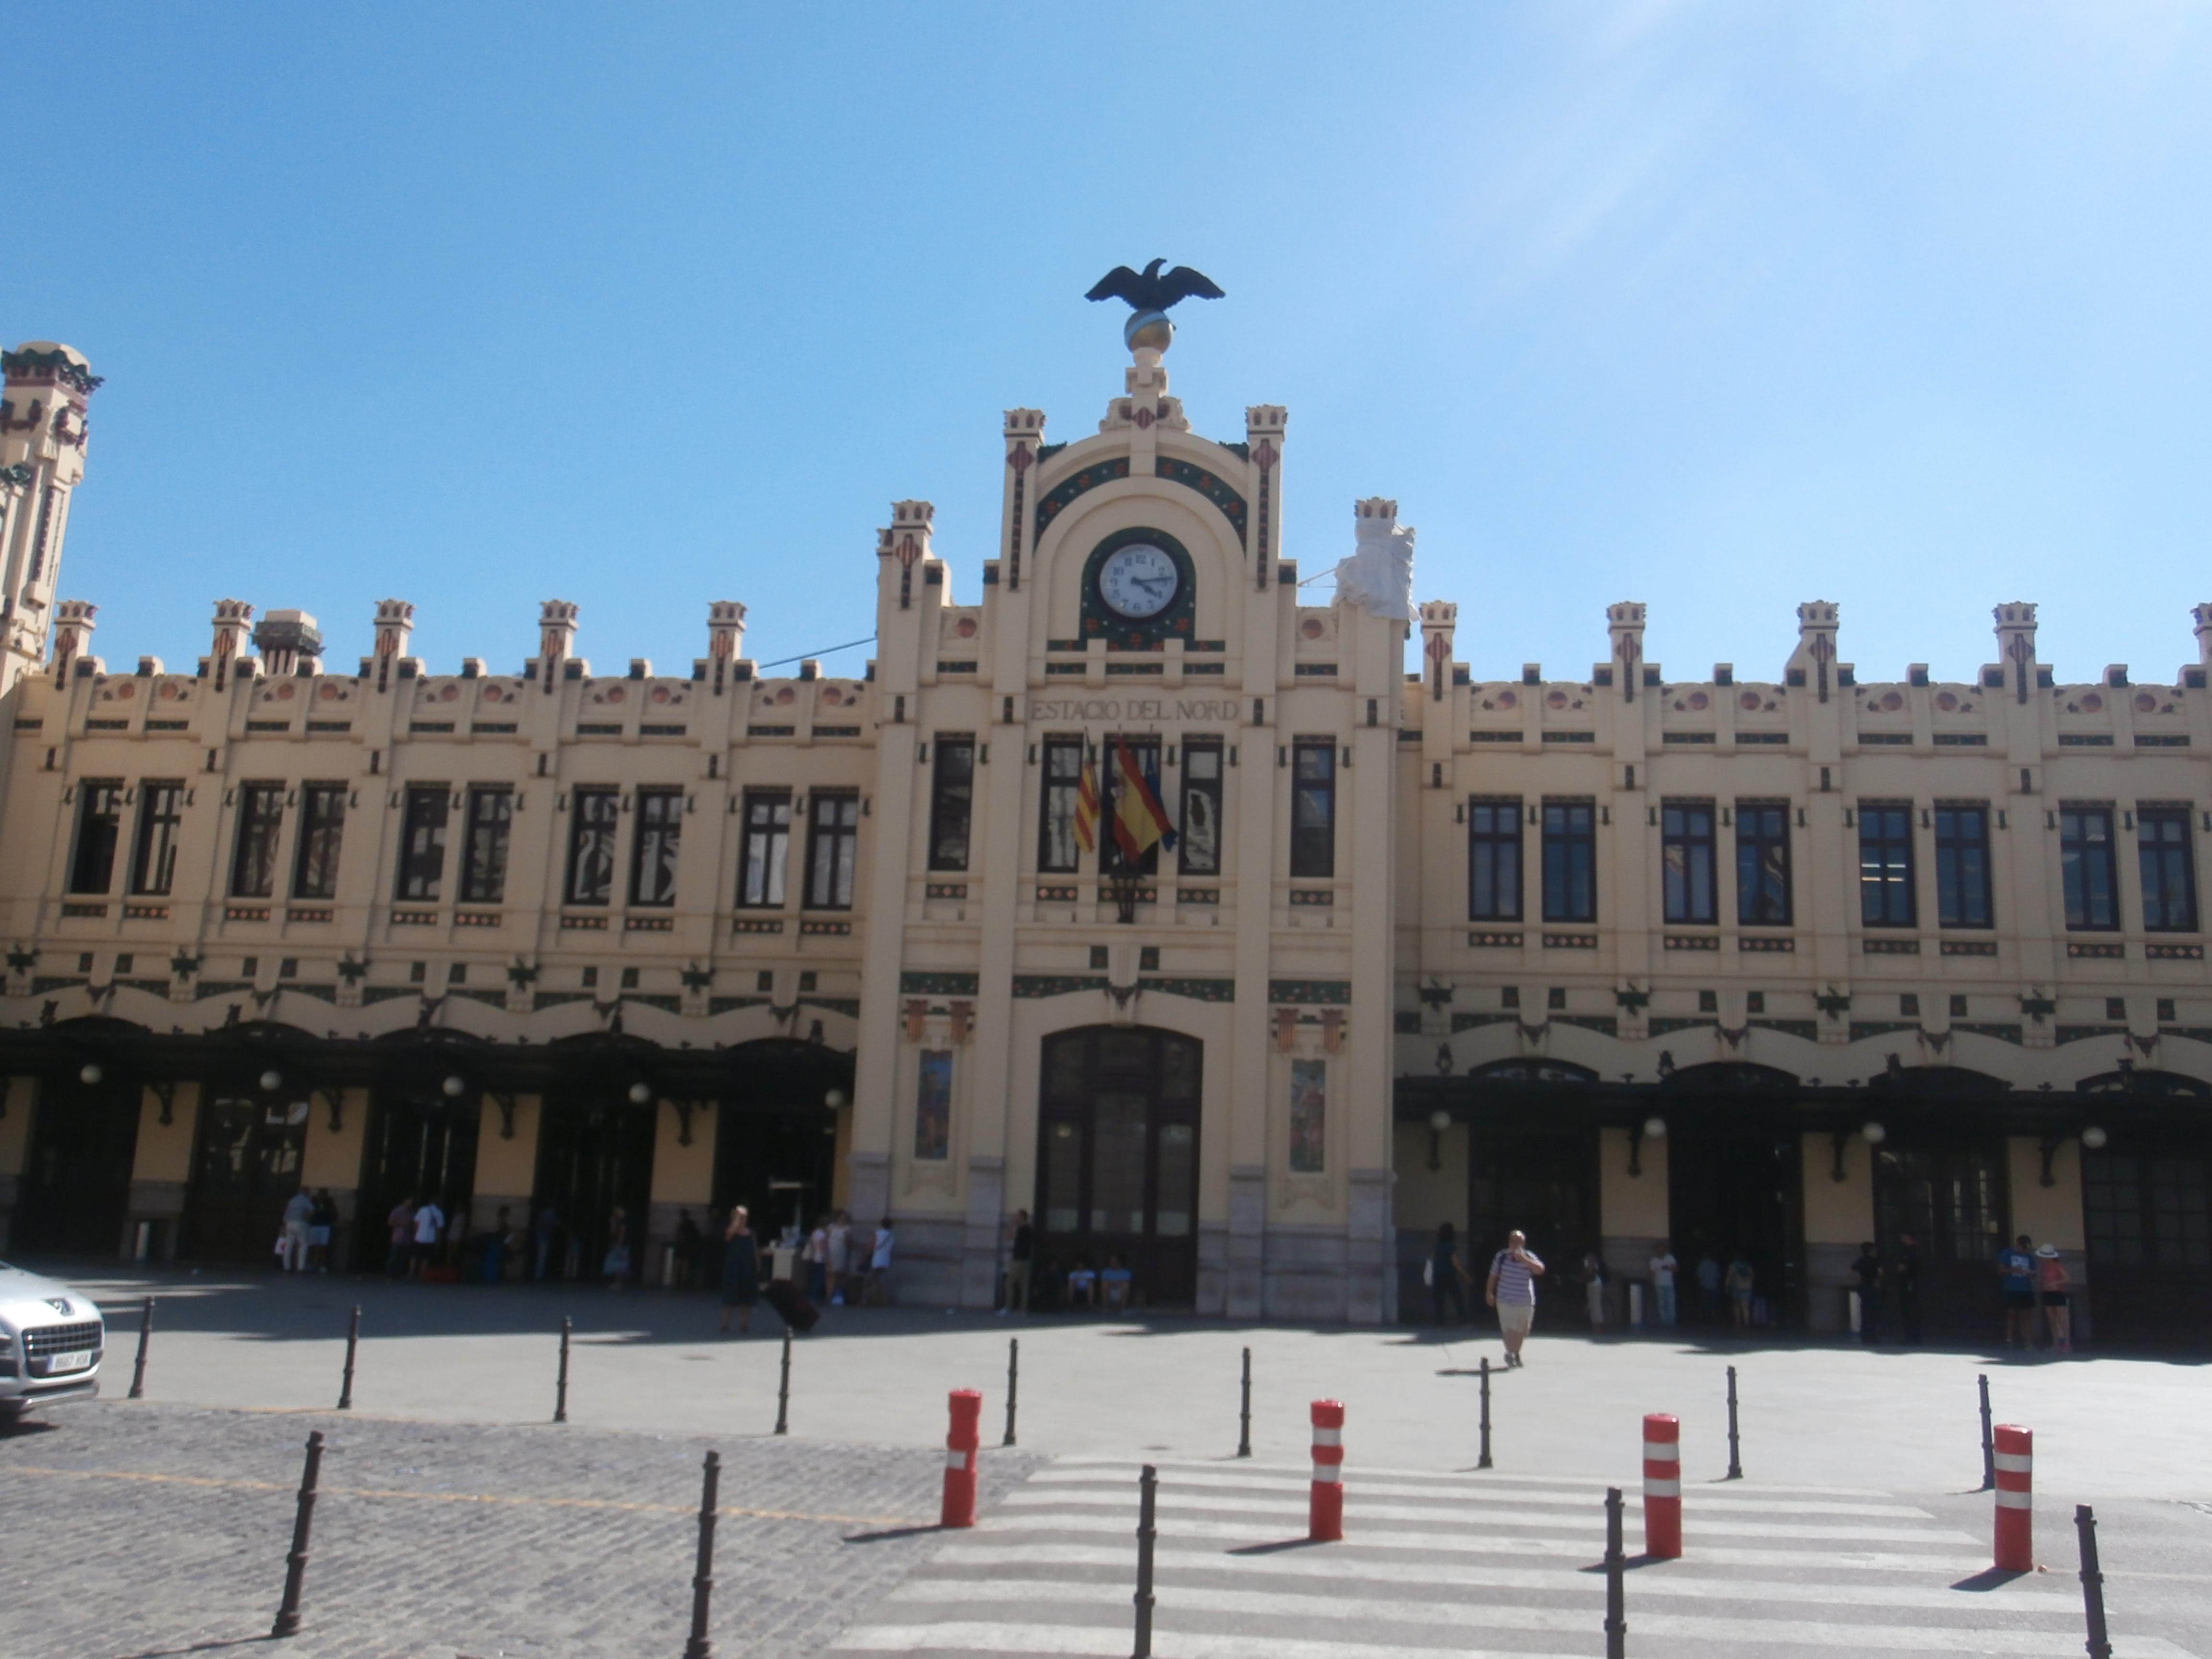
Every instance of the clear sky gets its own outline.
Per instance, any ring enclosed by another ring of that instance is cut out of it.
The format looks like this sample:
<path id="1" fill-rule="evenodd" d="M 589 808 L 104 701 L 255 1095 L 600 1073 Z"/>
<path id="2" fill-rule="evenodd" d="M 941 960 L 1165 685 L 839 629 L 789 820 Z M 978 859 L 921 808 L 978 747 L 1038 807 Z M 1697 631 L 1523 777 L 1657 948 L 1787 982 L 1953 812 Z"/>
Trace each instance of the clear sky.
<path id="1" fill-rule="evenodd" d="M 1311 575 L 1350 550 L 1350 502 L 1388 493 L 1419 531 L 1417 592 L 1461 603 L 1460 653 L 1492 675 L 1532 659 L 1577 676 L 1605 653 L 1604 605 L 1649 601 L 1648 657 L 1676 677 L 1778 670 L 1801 599 L 1836 599 L 1861 678 L 1966 674 L 1992 655 L 1991 605 L 2040 601 L 2045 658 L 2077 678 L 2122 660 L 2147 679 L 2195 658 L 2187 607 L 2211 598 L 2212 9 L 2200 4 L 1730 0 L 1354 6 L 96 5 L 15 10 L 0 334 L 71 343 L 103 374 L 64 591 L 100 605 L 96 647 L 118 666 L 148 651 L 188 666 L 217 596 L 315 612 L 337 666 L 367 651 L 376 599 L 416 603 L 416 651 L 443 672 L 470 654 L 510 670 L 532 651 L 540 599 L 581 603 L 580 651 L 604 673 L 639 654 L 674 672 L 703 653 L 709 599 L 749 604 L 748 655 L 775 659 L 870 632 L 874 532 L 895 497 L 930 498 L 957 599 L 972 602 L 995 534 L 1004 408 L 1043 407 L 1054 441 L 1085 435 L 1121 382 L 1121 307 L 1080 298 L 1109 266 L 1163 256 L 1208 271 L 1229 297 L 1184 305 L 1169 369 L 1198 430 L 1237 439 L 1247 403 L 1288 404 L 1285 550 Z"/>

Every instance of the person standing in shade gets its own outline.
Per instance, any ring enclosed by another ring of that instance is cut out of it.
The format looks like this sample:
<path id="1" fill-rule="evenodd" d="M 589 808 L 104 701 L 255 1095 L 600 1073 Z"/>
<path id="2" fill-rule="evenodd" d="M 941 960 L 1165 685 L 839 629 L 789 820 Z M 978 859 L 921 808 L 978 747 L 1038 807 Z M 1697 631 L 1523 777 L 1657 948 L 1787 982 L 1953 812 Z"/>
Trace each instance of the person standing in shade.
<path id="1" fill-rule="evenodd" d="M 678 1285 L 687 1288 L 692 1285 L 702 1240 L 701 1230 L 687 1208 L 680 1209 L 674 1233 L 673 1248 L 675 1281 Z"/>
<path id="2" fill-rule="evenodd" d="M 1439 1327 L 1466 1322 L 1468 1316 L 1465 1290 L 1472 1277 L 1465 1267 L 1457 1242 L 1455 1224 L 1446 1220 L 1438 1225 L 1426 1272 L 1435 1322 Z M 1446 1316 L 1447 1303 L 1454 1312 L 1449 1322 Z"/>
<path id="3" fill-rule="evenodd" d="M 1517 1229 L 1509 1233 L 1506 1246 L 1494 1255 L 1486 1282 L 1486 1303 L 1497 1312 L 1505 1348 L 1506 1367 L 1517 1369 L 1522 1365 L 1522 1347 L 1532 1327 L 1535 1302 L 1534 1279 L 1546 1273 L 1545 1264 L 1528 1249 L 1525 1234 Z"/>
<path id="4" fill-rule="evenodd" d="M 1701 1251 L 1696 1271 L 1699 1300 L 1698 1304 L 1699 1318 L 1707 1322 L 1717 1322 L 1722 1316 L 1721 1291 L 1723 1273 L 1721 1266 L 1710 1249 Z"/>
<path id="5" fill-rule="evenodd" d="M 561 1230 L 561 1224 L 556 1206 L 549 1202 L 539 1210 L 533 1224 L 533 1237 L 535 1249 L 534 1278 L 541 1282 L 546 1279 L 552 1264 L 552 1253 Z"/>
<path id="6" fill-rule="evenodd" d="M 826 1304 L 828 1297 L 830 1233 L 830 1216 L 826 1213 L 818 1218 L 816 1226 L 806 1238 L 804 1254 L 806 1267 L 805 1290 L 808 1299 L 817 1306 Z"/>
<path id="7" fill-rule="evenodd" d="M 1009 1251 L 1005 1304 L 1000 1310 L 1001 1314 L 1012 1311 L 1025 1313 L 1028 1310 L 1034 1249 L 1034 1230 L 1028 1210 L 1023 1209 L 1016 1211 Z"/>
<path id="8" fill-rule="evenodd" d="M 435 1263 L 446 1223 L 446 1214 L 434 1198 L 427 1197 L 416 1207 L 414 1217 L 414 1236 L 409 1273 L 410 1278 L 420 1280 Z"/>
<path id="9" fill-rule="evenodd" d="M 867 1300 L 871 1305 L 886 1305 L 889 1301 L 889 1281 L 896 1240 L 891 1218 L 887 1215 L 881 1219 L 874 1234 L 869 1259 Z"/>
<path id="10" fill-rule="evenodd" d="M 722 1270 L 722 1303 L 720 1333 L 729 1334 L 732 1309 L 738 1314 L 738 1334 L 748 1334 L 750 1315 L 759 1297 L 760 1263 L 757 1241 L 750 1231 L 746 1206 L 733 1206 L 724 1237 Z"/>
<path id="11" fill-rule="evenodd" d="M 2038 1248 L 2035 1253 L 2038 1290 L 2053 1351 L 2064 1355 L 2073 1352 L 2070 1337 L 2070 1279 L 2057 1245 L 2046 1243 Z"/>
<path id="12" fill-rule="evenodd" d="M 2037 1270 L 2030 1236 L 2020 1234 L 2014 1244 L 1999 1252 L 1996 1261 L 2005 1322 L 2008 1349 L 2036 1347 Z"/>
<path id="13" fill-rule="evenodd" d="M 308 1266 L 308 1238 L 314 1200 L 303 1186 L 289 1198 L 283 1212 L 277 1250 L 281 1271 L 305 1272 Z"/>
<path id="14" fill-rule="evenodd" d="M 1583 1264 L 1583 1281 L 1584 1285 L 1587 1313 L 1592 1330 L 1601 1330 L 1607 1323 L 1606 1296 L 1607 1284 L 1602 1261 L 1596 1250 L 1585 1251 Z"/>
<path id="15" fill-rule="evenodd" d="M 848 1273 L 851 1254 L 851 1223 L 848 1211 L 840 1210 L 834 1212 L 829 1231 L 828 1286 L 830 1305 L 844 1305 L 843 1283 Z"/>
<path id="16" fill-rule="evenodd" d="M 315 1271 L 327 1273 L 330 1270 L 330 1261 L 334 1228 L 338 1219 L 337 1209 L 327 1187 L 315 1190 L 309 1219 L 308 1231 L 309 1266 Z"/>
<path id="17" fill-rule="evenodd" d="M 1755 1279 L 1755 1268 L 1745 1255 L 1737 1255 L 1731 1261 L 1727 1271 L 1725 1281 L 1734 1328 L 1741 1331 L 1751 1328 Z"/>
<path id="18" fill-rule="evenodd" d="M 1678 1313 L 1676 1281 L 1679 1264 L 1667 1243 L 1662 1240 L 1649 1261 L 1648 1267 L 1656 1299 L 1658 1324 L 1671 1328 L 1676 1324 Z"/>
<path id="19" fill-rule="evenodd" d="M 607 1228 L 607 1248 L 603 1261 L 603 1272 L 611 1291 L 619 1291 L 631 1272 L 631 1255 L 628 1235 L 629 1224 L 624 1206 L 617 1206 L 611 1210 Z"/>
<path id="20" fill-rule="evenodd" d="M 390 1211 L 387 1217 L 390 1241 L 387 1260 L 387 1275 L 395 1280 L 400 1279 L 407 1273 L 414 1235 L 415 1205 L 411 1197 L 403 1197 Z"/>
<path id="21" fill-rule="evenodd" d="M 1907 1344 L 1917 1345 L 1923 1342 L 1921 1295 L 1921 1255 L 1915 1237 L 1910 1233 L 1899 1234 L 1898 1256 L 1889 1273 L 1897 1291 L 1901 1340 Z"/>
<path id="22" fill-rule="evenodd" d="M 1863 1243 L 1860 1255 L 1851 1265 L 1850 1270 L 1858 1280 L 1859 1327 L 1863 1345 L 1872 1346 L 1879 1342 L 1881 1297 L 1883 1269 L 1873 1242 Z"/>

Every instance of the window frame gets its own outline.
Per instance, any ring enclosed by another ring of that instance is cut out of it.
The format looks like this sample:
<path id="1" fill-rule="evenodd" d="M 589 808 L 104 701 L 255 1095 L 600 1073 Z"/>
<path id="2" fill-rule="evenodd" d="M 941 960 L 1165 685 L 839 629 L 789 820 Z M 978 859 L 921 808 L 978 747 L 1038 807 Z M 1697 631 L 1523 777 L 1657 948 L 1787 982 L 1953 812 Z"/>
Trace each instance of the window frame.
<path id="1" fill-rule="evenodd" d="M 1719 916 L 1717 883 L 1717 805 L 1712 799 L 1662 799 L 1660 805 L 1661 885 L 1663 921 L 1674 925 L 1717 926 Z"/>
<path id="2" fill-rule="evenodd" d="M 820 790 L 809 794 L 806 817 L 808 826 L 805 882 L 802 895 L 802 908 L 811 910 L 851 911 L 857 901 L 860 797 L 855 790 Z M 817 891 L 827 883 L 829 896 L 817 898 Z"/>
<path id="3" fill-rule="evenodd" d="M 450 829 L 453 791 L 447 783 L 407 785 L 403 791 L 401 830 L 395 866 L 393 896 L 396 904 L 435 904 L 441 903 L 447 833 Z"/>
<path id="4" fill-rule="evenodd" d="M 1083 850 L 1075 833 L 1082 777 L 1087 754 L 1085 739 L 1079 735 L 1058 734 L 1044 737 L 1040 746 L 1041 781 L 1037 852 L 1037 870 L 1043 874 L 1073 874 L 1079 871 Z M 1056 762 L 1072 757 L 1073 769 L 1063 775 L 1054 772 Z M 1055 829 L 1062 831 L 1065 856 L 1055 854 Z"/>
<path id="5" fill-rule="evenodd" d="M 741 909 L 784 909 L 788 903 L 790 851 L 793 829 L 793 793 L 787 787 L 744 789 L 740 799 L 741 829 L 736 907 Z M 759 887 L 763 890 L 756 896 L 754 851 L 757 843 L 763 848 Z M 765 820 L 756 819 L 757 809 L 767 811 Z M 780 822 L 773 815 L 777 807 L 782 810 Z"/>
<path id="6" fill-rule="evenodd" d="M 969 733 L 939 733 L 933 741 L 927 868 L 932 872 L 966 872 L 972 855 L 975 775 L 978 754 L 977 739 Z"/>
<path id="7" fill-rule="evenodd" d="M 300 789 L 300 828 L 292 862 L 292 896 L 298 899 L 328 900 L 336 898 L 349 787 L 343 783 L 326 781 L 303 782 Z M 311 872 L 321 864 L 323 880 L 310 881 Z M 334 802 L 335 812 L 325 811 Z"/>
<path id="8" fill-rule="evenodd" d="M 569 823 L 568 856 L 561 902 L 567 906 L 611 907 L 619 870 L 619 829 L 622 791 L 615 785 L 593 785 L 572 787 L 568 796 Z M 583 884 L 587 874 L 587 861 L 595 858 L 599 860 L 599 878 L 595 889 L 587 890 Z M 611 803 L 602 821 L 593 809 L 602 803 Z"/>
<path id="9" fill-rule="evenodd" d="M 1911 802 L 1861 801 L 1857 806 L 1859 919 L 1862 928 L 1915 928 L 1918 926 L 1917 896 L 1917 846 L 1914 839 Z M 1893 908 L 1887 900 L 1901 896 L 1903 916 L 1885 914 Z M 1881 851 L 1881 861 L 1873 866 L 1869 863 L 1869 848 Z M 1899 833 L 1889 833 L 1893 814 Z M 1873 833 L 1875 821 L 1881 824 L 1882 833 Z M 1879 872 L 1870 879 L 1869 868 Z"/>
<path id="10" fill-rule="evenodd" d="M 1525 918 L 1525 846 L 1523 797 L 1474 797 L 1467 802 L 1468 853 L 1468 913 L 1471 921 L 1519 923 Z M 1500 864 L 1510 866 L 1510 874 L 1500 872 Z"/>
<path id="11" fill-rule="evenodd" d="M 679 883 L 682 835 L 685 813 L 685 792 L 682 786 L 640 786 L 635 792 L 633 815 L 635 820 L 627 900 L 630 908 L 671 908 L 675 905 Z M 645 884 L 648 871 L 657 865 L 666 885 L 649 896 Z"/>
<path id="12" fill-rule="evenodd" d="M 1995 928 L 1993 844 L 1990 834 L 1990 809 L 1989 802 L 1938 801 L 1934 805 L 1935 866 L 1937 890 L 1938 927 L 1947 929 L 1990 930 Z M 1978 891 L 1967 893 L 1968 877 L 1959 866 L 1962 856 L 1979 853 Z M 1956 826 L 1964 820 L 1978 825 L 1978 835 L 1960 836 Z M 1978 899 L 1979 921 L 1968 914 L 1973 906 L 1957 902 L 1967 898 Z"/>
<path id="13" fill-rule="evenodd" d="M 1738 800 L 1734 807 L 1736 853 L 1736 908 L 1738 927 L 1794 927 L 1794 878 L 1790 804 L 1786 801 Z M 1779 878 L 1779 915 L 1752 914 L 1765 906 L 1770 878 Z M 1769 867 L 1763 854 L 1771 852 L 1778 854 L 1776 866 Z M 1764 820 L 1771 813 L 1776 821 L 1770 835 Z"/>
<path id="14" fill-rule="evenodd" d="M 1334 738 L 1306 737 L 1292 738 L 1288 760 L 1291 778 L 1289 876 L 1293 879 L 1333 879 L 1335 874 L 1337 778 L 1337 746 Z M 1308 762 L 1317 760 L 1316 776 L 1308 776 Z M 1317 812 L 1320 822 L 1304 821 L 1310 812 Z"/>
<path id="15" fill-rule="evenodd" d="M 139 815 L 134 838 L 128 891 L 135 896 L 168 896 L 173 891 L 175 867 L 180 847 L 182 816 L 187 785 L 181 780 L 142 780 L 139 785 Z M 150 878 L 149 865 L 160 863 L 158 885 Z M 157 832 L 161 832 L 160 845 L 156 845 Z"/>
<path id="16" fill-rule="evenodd" d="M 465 798 L 458 902 L 471 904 L 499 905 L 504 902 L 504 885 L 511 850 L 515 789 L 509 784 L 471 785 Z"/>
<path id="17" fill-rule="evenodd" d="M 104 896 L 113 888 L 117 855 L 120 847 L 125 786 L 122 779 L 82 779 L 77 783 L 78 809 L 70 860 L 67 891 L 74 895 Z"/>
<path id="18" fill-rule="evenodd" d="M 1597 919 L 1596 803 L 1589 797 L 1545 797 L 1540 804 L 1540 818 L 1543 919 L 1547 922 L 1595 924 Z M 1583 889 L 1580 908 L 1576 907 L 1572 888 L 1578 876 Z"/>
<path id="19" fill-rule="evenodd" d="M 2136 809 L 2138 871 L 2142 890 L 2142 925 L 2144 932 L 2193 933 L 2200 929 L 2191 807 L 2181 804 L 2139 805 Z M 2179 920 L 2170 919 L 2173 906 L 2166 890 L 2178 884 L 2182 913 Z M 2171 839 L 2154 833 L 2154 827 L 2178 829 L 2178 836 Z"/>
<path id="20" fill-rule="evenodd" d="M 2058 808 L 2059 861 L 2061 911 L 2067 933 L 2106 933 L 2120 931 L 2122 921 L 2114 808 L 2110 803 L 2061 802 Z M 2095 866 L 2100 865 L 2107 920 L 2093 920 L 2087 882 Z M 2101 829 L 2101 836 L 2092 838 L 2087 832 L 2093 828 Z"/>
<path id="21" fill-rule="evenodd" d="M 1185 738 L 1180 748 L 1181 816 L 1177 827 L 1177 874 L 1186 877 L 1218 877 L 1223 872 L 1224 840 L 1225 747 L 1220 738 Z M 1212 845 L 1209 854 L 1198 855 L 1190 828 L 1198 817 L 1211 815 Z M 1196 757 L 1204 757 L 1211 767 L 1211 776 L 1194 773 L 1193 761 Z M 1194 798 L 1206 803 L 1200 814 L 1193 814 Z"/>

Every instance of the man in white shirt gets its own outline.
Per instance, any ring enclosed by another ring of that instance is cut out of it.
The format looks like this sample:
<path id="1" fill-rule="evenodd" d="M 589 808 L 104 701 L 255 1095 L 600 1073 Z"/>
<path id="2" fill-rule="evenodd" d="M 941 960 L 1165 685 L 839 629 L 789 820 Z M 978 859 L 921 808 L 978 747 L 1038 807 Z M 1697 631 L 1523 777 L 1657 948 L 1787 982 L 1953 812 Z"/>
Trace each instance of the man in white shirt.
<path id="1" fill-rule="evenodd" d="M 307 1266 L 308 1231 L 313 1210 L 313 1202 L 304 1186 L 289 1199 L 284 1211 L 278 1252 L 281 1271 L 304 1272 Z"/>
<path id="2" fill-rule="evenodd" d="M 1677 1323 L 1677 1302 L 1676 1277 L 1679 1263 L 1666 1242 L 1661 1241 L 1647 1265 L 1657 1305 L 1657 1317 L 1660 1326 L 1671 1328 Z"/>
<path id="3" fill-rule="evenodd" d="M 877 1304 L 888 1303 L 888 1277 L 891 1266 L 895 1239 L 891 1220 L 887 1215 L 881 1221 L 874 1234 L 869 1264 L 869 1302 Z"/>
<path id="4" fill-rule="evenodd" d="M 421 1279 L 428 1267 L 434 1261 L 447 1218 L 445 1213 L 434 1198 L 426 1197 L 416 1211 L 414 1244 L 410 1272 L 410 1278 Z"/>

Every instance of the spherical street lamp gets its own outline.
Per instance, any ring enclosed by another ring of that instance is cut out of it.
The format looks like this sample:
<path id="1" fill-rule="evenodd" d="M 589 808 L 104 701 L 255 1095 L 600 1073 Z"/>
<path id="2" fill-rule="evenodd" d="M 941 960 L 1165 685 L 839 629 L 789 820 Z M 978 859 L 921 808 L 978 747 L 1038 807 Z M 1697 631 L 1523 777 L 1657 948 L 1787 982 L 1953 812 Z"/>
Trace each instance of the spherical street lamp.
<path id="1" fill-rule="evenodd" d="M 102 1080 L 104 1074 L 101 1067 L 95 1062 L 88 1062 L 81 1067 L 78 1076 L 81 1083 L 88 1086 L 96 1085 Z"/>
<path id="2" fill-rule="evenodd" d="M 1861 1133 L 1863 1139 L 1871 1146 L 1878 1146 L 1885 1140 L 1887 1133 L 1886 1127 L 1879 1121 L 1869 1121 L 1863 1126 Z"/>
<path id="3" fill-rule="evenodd" d="M 1655 1139 L 1665 1139 L 1668 1127 L 1664 1119 L 1657 1116 L 1653 1116 L 1644 1121 L 1644 1132 L 1646 1138 Z"/>
<path id="4" fill-rule="evenodd" d="M 834 1110 L 841 1109 L 847 1104 L 847 1097 L 842 1090 L 832 1088 L 826 1092 L 823 1101 L 828 1109 Z"/>
<path id="5" fill-rule="evenodd" d="M 653 1091 L 648 1084 L 640 1081 L 632 1085 L 628 1091 L 628 1097 L 633 1104 L 642 1106 L 650 1103 L 653 1097 Z"/>
<path id="6" fill-rule="evenodd" d="M 2108 1144 L 2108 1133 L 2103 1127 L 2093 1125 L 2083 1129 L 2081 1138 L 2082 1145 L 2089 1150 L 2100 1150 Z"/>
<path id="7" fill-rule="evenodd" d="M 449 1099 L 459 1099 L 466 1091 L 466 1084 L 464 1079 L 458 1075 L 450 1075 L 444 1079 L 441 1086 L 444 1096 Z"/>
<path id="8" fill-rule="evenodd" d="M 265 1092 L 274 1092 L 282 1087 L 283 1080 L 280 1073 L 274 1069 L 269 1069 L 261 1073 L 258 1081 L 260 1088 Z"/>

